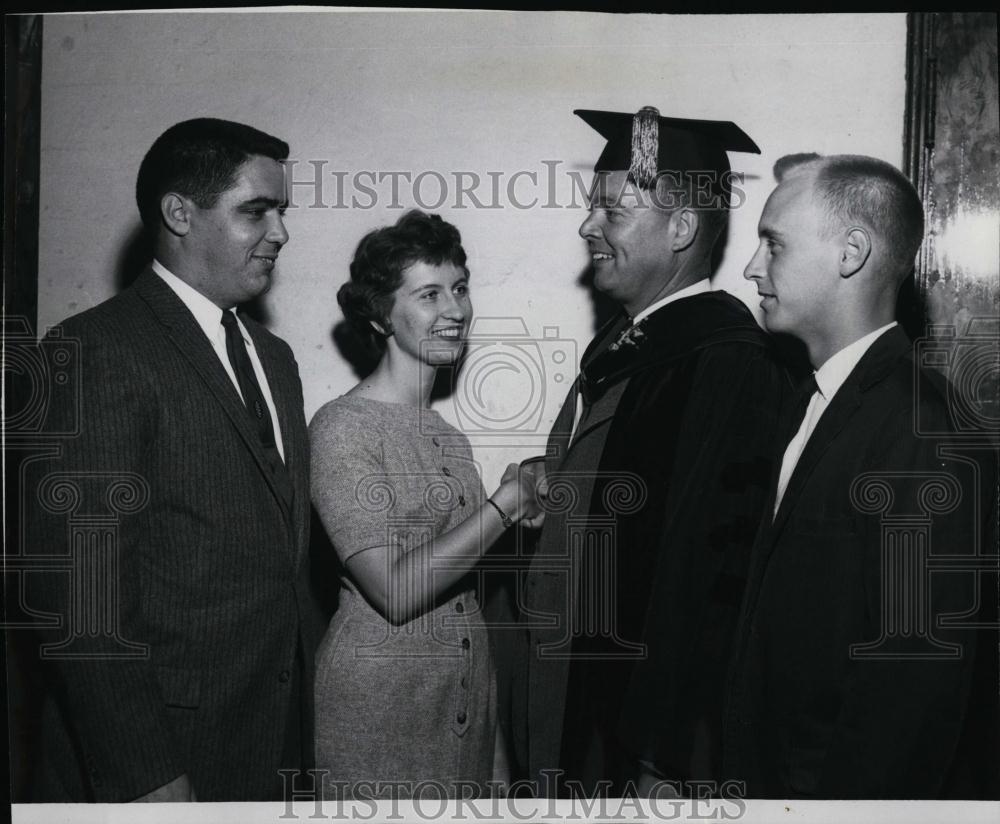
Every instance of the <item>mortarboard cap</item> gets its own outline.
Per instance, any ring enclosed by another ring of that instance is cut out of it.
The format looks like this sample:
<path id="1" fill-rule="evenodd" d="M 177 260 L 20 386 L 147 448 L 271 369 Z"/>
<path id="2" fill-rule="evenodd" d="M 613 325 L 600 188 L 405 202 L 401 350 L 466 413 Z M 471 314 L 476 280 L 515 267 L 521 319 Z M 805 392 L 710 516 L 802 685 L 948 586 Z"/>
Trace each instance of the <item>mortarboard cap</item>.
<path id="1" fill-rule="evenodd" d="M 628 171 L 636 185 L 649 190 L 654 184 L 659 173 L 707 172 L 716 175 L 713 190 L 720 189 L 723 176 L 731 170 L 726 151 L 760 154 L 760 149 L 747 134 L 733 122 L 661 117 L 654 107 L 645 107 L 635 114 L 579 109 L 573 111 L 608 141 L 594 168 L 595 172 Z"/>

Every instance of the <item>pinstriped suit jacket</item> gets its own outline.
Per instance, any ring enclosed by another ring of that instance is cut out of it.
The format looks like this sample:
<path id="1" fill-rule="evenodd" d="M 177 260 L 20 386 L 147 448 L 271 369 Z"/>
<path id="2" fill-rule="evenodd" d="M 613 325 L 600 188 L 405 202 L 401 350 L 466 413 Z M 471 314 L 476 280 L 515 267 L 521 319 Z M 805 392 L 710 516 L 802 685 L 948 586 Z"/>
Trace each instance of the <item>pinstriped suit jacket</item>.
<path id="1" fill-rule="evenodd" d="M 25 480 L 36 492 L 27 518 L 30 549 L 50 555 L 70 553 L 75 568 L 35 575 L 28 588 L 29 606 L 60 618 L 42 633 L 51 694 L 43 722 L 38 800 L 123 801 L 135 798 L 186 772 L 200 800 L 254 800 L 278 796 L 286 723 L 295 702 L 311 726 L 312 639 L 307 636 L 308 449 L 298 368 L 288 345 L 245 317 L 273 394 L 294 494 L 290 509 L 279 497 L 241 399 L 193 316 L 165 283 L 149 270 L 120 295 L 63 323 L 59 335 L 80 341 L 81 394 L 77 402 L 52 409 L 48 420 L 56 427 L 77 421 L 78 434 L 65 440 L 56 456 L 30 464 Z M 293 666 L 299 644 L 304 652 L 303 688 L 293 693 Z M 302 749 L 312 752 L 308 731 Z"/>

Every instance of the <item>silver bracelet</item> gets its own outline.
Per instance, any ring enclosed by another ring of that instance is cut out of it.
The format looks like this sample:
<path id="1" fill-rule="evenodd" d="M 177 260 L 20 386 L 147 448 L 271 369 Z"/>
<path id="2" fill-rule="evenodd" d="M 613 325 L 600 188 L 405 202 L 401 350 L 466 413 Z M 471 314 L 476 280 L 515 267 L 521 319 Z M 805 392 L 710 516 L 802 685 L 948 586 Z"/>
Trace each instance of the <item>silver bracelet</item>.
<path id="1" fill-rule="evenodd" d="M 511 528 L 514 524 L 513 520 L 490 498 L 486 498 L 487 502 L 492 505 L 499 515 L 503 524 L 504 528 Z"/>

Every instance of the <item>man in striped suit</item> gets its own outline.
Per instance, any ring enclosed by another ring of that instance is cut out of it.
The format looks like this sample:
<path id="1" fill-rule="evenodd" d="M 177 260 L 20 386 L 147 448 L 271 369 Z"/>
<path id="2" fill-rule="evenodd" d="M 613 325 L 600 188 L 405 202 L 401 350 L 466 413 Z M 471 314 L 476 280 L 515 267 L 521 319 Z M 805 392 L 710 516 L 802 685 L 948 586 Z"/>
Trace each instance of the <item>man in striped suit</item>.
<path id="1" fill-rule="evenodd" d="M 70 560 L 62 569 L 34 575 L 27 591 L 29 607 L 50 615 L 40 648 L 48 685 L 34 795 L 38 801 L 249 800 L 281 798 L 283 770 L 302 768 L 310 758 L 312 644 L 303 617 L 307 612 L 308 455 L 301 387 L 295 360 L 289 346 L 235 308 L 267 292 L 287 233 L 284 226 L 286 143 L 251 127 L 223 120 L 199 119 L 174 125 L 156 140 L 139 169 L 136 201 L 153 243 L 154 260 L 129 289 L 58 326 L 49 339 L 78 341 L 81 392 L 77 401 L 50 409 L 50 425 L 75 420 L 76 433 L 51 458 L 31 464 L 28 533 L 33 549 Z"/>

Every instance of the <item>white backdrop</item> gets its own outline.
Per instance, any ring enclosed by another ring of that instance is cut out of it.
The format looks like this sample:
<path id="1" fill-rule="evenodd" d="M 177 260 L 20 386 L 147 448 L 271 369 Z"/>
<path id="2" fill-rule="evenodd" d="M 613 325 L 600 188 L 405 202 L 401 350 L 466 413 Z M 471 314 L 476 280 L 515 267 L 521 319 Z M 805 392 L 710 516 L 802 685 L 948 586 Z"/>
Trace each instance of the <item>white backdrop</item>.
<path id="1" fill-rule="evenodd" d="M 866 153 L 901 163 L 905 78 L 905 15 L 667 16 L 578 13 L 283 11 L 268 13 L 157 13 L 48 16 L 43 44 L 39 331 L 116 293 L 139 222 L 133 197 L 136 168 L 152 141 L 171 124 L 194 116 L 214 116 L 248 122 L 291 143 L 296 185 L 287 224 L 292 239 L 281 255 L 276 283 L 266 300 L 269 327 L 293 346 L 302 373 L 307 416 L 358 380 L 330 335 L 340 316 L 335 298 L 358 240 L 372 227 L 396 221 L 403 209 L 422 204 L 438 212 L 459 226 L 469 255 L 476 315 L 509 318 L 485 331 L 527 334 L 508 344 L 474 350 L 457 394 L 436 404 L 445 417 L 470 432 L 489 489 L 506 462 L 537 451 L 593 329 L 593 302 L 579 281 L 588 259 L 576 231 L 585 213 L 570 173 L 586 182 L 603 140 L 572 113 L 574 107 L 631 111 L 650 104 L 671 116 L 734 120 L 762 147 L 762 156 L 732 155 L 734 168 L 746 173 L 746 202 L 733 216 L 728 246 L 714 283 L 755 306 L 754 291 L 740 276 L 755 247 L 755 223 L 772 184 L 771 165 L 782 154 L 801 151 Z M 310 184 L 318 168 L 322 186 Z"/>

